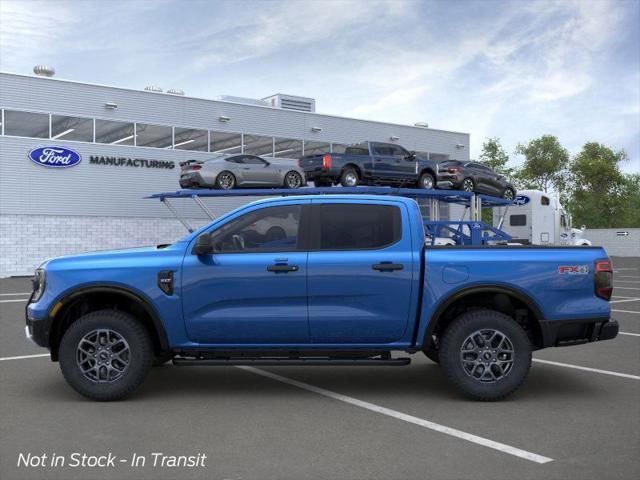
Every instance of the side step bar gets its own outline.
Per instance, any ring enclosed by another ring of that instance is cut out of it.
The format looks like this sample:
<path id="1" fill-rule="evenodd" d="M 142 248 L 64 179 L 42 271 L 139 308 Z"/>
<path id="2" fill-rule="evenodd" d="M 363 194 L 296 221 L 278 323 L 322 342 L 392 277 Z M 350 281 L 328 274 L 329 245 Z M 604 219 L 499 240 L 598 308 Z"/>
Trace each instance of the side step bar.
<path id="1" fill-rule="evenodd" d="M 410 358 L 381 359 L 379 358 L 358 358 L 354 359 L 346 358 L 311 358 L 307 359 L 301 358 L 228 358 L 208 359 L 204 358 L 200 359 L 196 358 L 173 358 L 173 364 L 177 366 L 234 366 L 239 365 L 248 366 L 252 365 L 263 366 L 290 366 L 294 365 L 299 366 L 325 366 L 329 365 L 336 366 L 400 366 L 407 365 L 411 362 Z"/>

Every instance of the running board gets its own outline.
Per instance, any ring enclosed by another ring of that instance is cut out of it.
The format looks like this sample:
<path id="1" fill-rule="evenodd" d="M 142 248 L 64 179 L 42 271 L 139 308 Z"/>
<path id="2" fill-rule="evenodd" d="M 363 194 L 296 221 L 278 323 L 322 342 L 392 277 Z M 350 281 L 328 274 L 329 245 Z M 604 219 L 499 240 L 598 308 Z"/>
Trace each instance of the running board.
<path id="1" fill-rule="evenodd" d="M 400 366 L 407 365 L 411 362 L 410 358 L 381 359 L 371 358 L 352 359 L 346 358 L 308 358 L 310 359 L 299 358 L 230 358 L 208 359 L 204 358 L 200 359 L 194 358 L 173 358 L 173 364 L 177 366 L 234 366 L 238 365 L 247 366 L 253 365 L 262 366 L 325 366 L 329 365 L 336 366 Z"/>

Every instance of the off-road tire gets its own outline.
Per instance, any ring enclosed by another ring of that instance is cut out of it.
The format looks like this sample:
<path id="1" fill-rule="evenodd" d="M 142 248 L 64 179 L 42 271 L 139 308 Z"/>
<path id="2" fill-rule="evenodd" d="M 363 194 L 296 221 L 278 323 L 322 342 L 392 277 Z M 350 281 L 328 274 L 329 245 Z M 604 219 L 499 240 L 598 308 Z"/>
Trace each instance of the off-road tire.
<path id="1" fill-rule="evenodd" d="M 481 401 L 496 401 L 508 396 L 520 387 L 528 374 L 531 364 L 531 354 L 532 348 L 530 340 L 523 328 L 510 317 L 497 311 L 484 309 L 466 312 L 453 320 L 442 335 L 439 347 L 439 354 L 440 364 L 447 379 L 457 390 L 469 398 Z M 463 345 L 469 336 L 481 330 L 492 330 L 500 332 L 507 337 L 513 348 L 513 362 L 510 370 L 501 378 L 492 383 L 484 383 L 468 374 L 464 367 L 461 359 Z"/>
<path id="2" fill-rule="evenodd" d="M 106 309 L 89 313 L 81 317 L 70 326 L 64 334 L 59 347 L 59 361 L 62 374 L 70 386 L 79 393 L 90 399 L 98 401 L 112 401 L 121 399 L 131 394 L 142 382 L 151 368 L 154 358 L 153 348 L 149 335 L 144 326 L 132 316 L 124 312 L 110 309 Z M 91 332 L 102 329 L 107 329 L 116 333 L 127 342 L 129 350 L 129 363 L 120 377 L 108 383 L 98 383 L 91 380 L 84 375 L 77 363 L 77 354 L 80 341 Z"/>

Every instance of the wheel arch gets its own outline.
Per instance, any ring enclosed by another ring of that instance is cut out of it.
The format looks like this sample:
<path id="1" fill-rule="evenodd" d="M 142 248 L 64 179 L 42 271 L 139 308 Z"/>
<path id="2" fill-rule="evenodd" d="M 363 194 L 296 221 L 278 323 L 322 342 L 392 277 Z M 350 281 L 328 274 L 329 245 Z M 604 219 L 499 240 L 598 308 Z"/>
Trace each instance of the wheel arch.
<path id="1" fill-rule="evenodd" d="M 545 318 L 541 308 L 530 296 L 518 289 L 503 285 L 487 284 L 462 288 L 452 293 L 438 305 L 431 317 L 422 340 L 422 349 L 431 345 L 433 335 L 439 335 L 453 319 L 465 311 L 472 310 L 476 308 L 490 308 L 510 316 L 518 323 L 525 327 L 535 347 L 541 347 L 543 343 L 543 335 L 541 323 Z"/>
<path id="2" fill-rule="evenodd" d="M 150 301 L 140 294 L 130 289 L 124 287 L 111 285 L 92 285 L 79 288 L 67 293 L 55 302 L 49 313 L 50 325 L 49 345 L 52 360 L 57 360 L 59 345 L 66 329 L 81 316 L 87 313 L 105 308 L 115 308 L 132 314 L 148 331 L 156 354 L 169 350 L 168 337 L 163 323 L 157 311 Z"/>
<path id="3" fill-rule="evenodd" d="M 362 178 L 362 170 L 357 164 L 350 162 L 343 166 L 341 170 L 341 174 L 350 168 L 354 169 L 358 175 L 361 180 Z"/>
<path id="4" fill-rule="evenodd" d="M 434 182 L 437 181 L 436 174 L 433 168 L 429 167 L 425 167 L 421 169 L 419 173 L 419 177 L 423 175 L 424 173 L 428 173 L 432 175 L 434 179 Z"/>

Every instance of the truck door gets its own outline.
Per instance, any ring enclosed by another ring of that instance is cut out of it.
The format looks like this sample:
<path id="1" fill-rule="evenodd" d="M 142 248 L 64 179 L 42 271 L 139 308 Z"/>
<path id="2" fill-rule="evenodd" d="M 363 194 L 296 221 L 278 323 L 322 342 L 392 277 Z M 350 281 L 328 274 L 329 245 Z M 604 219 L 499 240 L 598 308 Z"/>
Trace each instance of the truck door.
<path id="1" fill-rule="evenodd" d="M 408 213 L 403 205 L 394 202 L 374 203 L 362 200 L 357 203 L 347 203 L 329 199 L 313 201 L 313 224 L 315 229 L 308 261 L 308 298 L 311 341 L 316 344 L 355 344 L 390 343 L 401 338 L 408 324 L 412 278 L 420 272 L 413 272 L 412 249 L 408 218 Z"/>
<path id="2" fill-rule="evenodd" d="M 373 162 L 373 177 L 376 179 L 383 179 L 387 180 L 394 177 L 394 165 L 396 161 L 396 157 L 393 155 L 393 151 L 389 145 L 384 144 L 370 143 Z"/>
<path id="3" fill-rule="evenodd" d="M 259 206 L 228 221 L 211 232 L 214 251 L 213 255 L 199 256 L 187 252 L 183 263 L 182 280 L 183 310 L 188 337 L 195 342 L 213 344 L 308 343 L 309 339 L 307 307 L 307 255 L 303 234 L 310 210 L 309 200 L 277 206 Z"/>
<path id="4" fill-rule="evenodd" d="M 411 156 L 407 150 L 398 145 L 390 145 L 389 147 L 391 150 L 394 160 L 391 166 L 393 177 L 402 182 L 415 182 L 417 179 L 417 173 L 416 168 L 417 162 L 416 158 Z"/>

